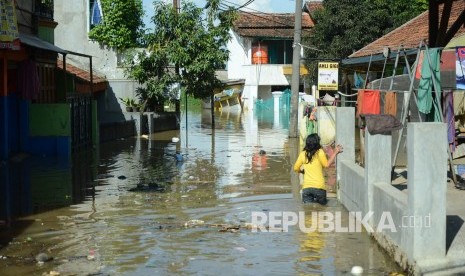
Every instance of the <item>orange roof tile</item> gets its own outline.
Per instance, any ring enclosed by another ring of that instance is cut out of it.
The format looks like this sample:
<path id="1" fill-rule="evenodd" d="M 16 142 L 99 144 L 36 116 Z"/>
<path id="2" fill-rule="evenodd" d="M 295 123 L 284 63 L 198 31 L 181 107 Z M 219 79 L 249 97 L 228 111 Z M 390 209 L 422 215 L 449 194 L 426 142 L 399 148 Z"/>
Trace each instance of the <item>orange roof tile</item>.
<path id="1" fill-rule="evenodd" d="M 66 71 L 70 73 L 75 75 L 81 81 L 86 83 L 90 83 L 90 72 L 79 68 L 70 64 L 71 63 L 66 63 Z M 96 92 L 101 91 L 106 89 L 108 85 L 108 82 L 105 77 L 100 76 L 96 74 L 94 71 L 93 76 L 94 92 Z M 57 67 L 61 69 L 63 69 L 63 60 L 57 60 Z M 76 84 L 77 89 L 83 85 L 80 84 Z"/>
<path id="2" fill-rule="evenodd" d="M 307 1 L 305 4 L 307 10 L 311 13 L 318 9 L 324 8 L 323 7 L 323 2 L 320 0 L 310 0 L 312 1 Z"/>
<path id="3" fill-rule="evenodd" d="M 246 37 L 258 37 L 281 38 L 293 38 L 294 34 L 294 13 L 253 13 L 240 11 L 238 19 L 234 23 L 234 30 L 240 35 Z M 302 31 L 303 37 L 314 26 L 314 23 L 308 13 L 302 13 Z"/>
<path id="4" fill-rule="evenodd" d="M 383 48 L 387 47 L 397 50 L 401 44 L 406 49 L 417 48 L 422 40 L 427 42 L 428 38 L 428 11 L 425 12 L 414 18 L 396 29 L 376 40 L 350 55 L 349 58 L 352 58 L 382 53 Z M 448 24 L 448 28 L 454 23 L 465 8 L 465 1 L 461 0 L 453 1 L 453 4 Z M 465 29 L 463 24 L 455 36 L 465 33 Z M 440 5 L 439 10 L 439 18 L 441 18 L 443 5 Z"/>

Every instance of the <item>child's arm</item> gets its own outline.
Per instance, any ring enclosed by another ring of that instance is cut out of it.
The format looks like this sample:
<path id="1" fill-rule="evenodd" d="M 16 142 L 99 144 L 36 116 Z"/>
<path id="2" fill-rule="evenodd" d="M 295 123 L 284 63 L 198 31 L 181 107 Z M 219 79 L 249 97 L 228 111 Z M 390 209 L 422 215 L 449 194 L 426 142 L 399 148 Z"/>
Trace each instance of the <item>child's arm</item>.
<path id="1" fill-rule="evenodd" d="M 328 160 L 328 162 L 327 167 L 331 166 L 331 165 L 334 161 L 338 153 L 342 152 L 343 150 L 342 146 L 341 145 L 337 145 L 334 150 L 332 154 Z"/>

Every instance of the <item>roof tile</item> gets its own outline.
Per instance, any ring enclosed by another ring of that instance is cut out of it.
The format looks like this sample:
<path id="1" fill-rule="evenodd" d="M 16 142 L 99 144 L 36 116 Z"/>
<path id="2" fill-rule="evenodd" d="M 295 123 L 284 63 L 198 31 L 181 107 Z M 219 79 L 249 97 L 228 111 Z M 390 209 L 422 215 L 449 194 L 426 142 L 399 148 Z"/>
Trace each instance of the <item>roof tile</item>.
<path id="1" fill-rule="evenodd" d="M 401 45 L 406 49 L 417 48 L 422 40 L 427 42 L 428 38 L 428 11 L 426 11 L 396 29 L 376 40 L 350 55 L 349 58 L 365 56 L 382 53 L 384 47 L 388 47 L 392 49 L 396 49 Z M 461 12 L 465 10 L 465 1 L 461 0 L 455 0 L 453 4 L 448 24 L 448 28 L 455 22 L 461 13 Z M 455 36 L 465 33 L 465 29 L 463 24 Z M 439 18 L 441 17 L 443 5 L 440 5 L 439 10 Z"/>
<path id="2" fill-rule="evenodd" d="M 84 91 L 88 91 L 90 82 L 90 75 L 89 71 L 84 70 L 70 64 L 66 62 L 66 71 L 70 73 L 75 75 L 82 83 L 76 83 L 76 91 L 81 93 Z M 108 82 L 106 78 L 93 73 L 93 88 L 94 92 L 105 91 L 108 86 Z M 57 62 L 57 66 L 59 69 L 63 69 L 63 60 L 58 59 Z"/>
<path id="3" fill-rule="evenodd" d="M 293 38 L 294 34 L 294 13 L 256 13 L 244 12 L 240 11 L 238 19 L 234 23 L 234 30 L 240 35 L 246 37 L 261 37 L 284 38 Z M 302 13 L 302 31 L 308 31 L 315 25 L 308 13 Z"/>

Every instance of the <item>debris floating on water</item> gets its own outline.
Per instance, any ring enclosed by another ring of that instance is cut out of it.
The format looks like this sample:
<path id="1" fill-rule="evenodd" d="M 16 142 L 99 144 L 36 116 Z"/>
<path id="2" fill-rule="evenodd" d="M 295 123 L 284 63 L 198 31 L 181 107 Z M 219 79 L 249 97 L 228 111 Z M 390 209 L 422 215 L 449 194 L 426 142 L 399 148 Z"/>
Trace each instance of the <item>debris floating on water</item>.
<path id="1" fill-rule="evenodd" d="M 351 274 L 354 275 L 362 275 L 363 273 L 363 268 L 360 266 L 353 266 L 351 270 Z"/>
<path id="2" fill-rule="evenodd" d="M 203 225 L 205 222 L 201 220 L 197 220 L 193 219 L 195 220 L 190 220 L 185 223 L 184 226 L 187 227 L 192 227 L 200 225 Z"/>

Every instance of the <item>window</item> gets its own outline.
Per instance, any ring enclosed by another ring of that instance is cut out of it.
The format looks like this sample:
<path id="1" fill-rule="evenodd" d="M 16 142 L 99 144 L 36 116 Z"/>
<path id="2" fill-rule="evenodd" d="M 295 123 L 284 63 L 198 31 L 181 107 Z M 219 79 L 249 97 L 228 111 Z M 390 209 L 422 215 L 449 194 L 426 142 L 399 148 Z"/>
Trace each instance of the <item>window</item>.
<path id="1" fill-rule="evenodd" d="M 261 41 L 253 43 L 252 48 L 252 64 L 262 63 L 263 64 L 267 63 L 270 64 L 292 64 L 293 53 L 292 42 L 291 40 L 261 40 Z"/>
<path id="2" fill-rule="evenodd" d="M 103 23 L 103 13 L 102 9 L 101 2 L 100 0 L 89 0 L 89 24 L 90 28 L 88 29 L 92 29 L 95 26 L 99 24 Z"/>
<path id="3" fill-rule="evenodd" d="M 56 68 L 55 64 L 39 62 L 37 62 L 37 66 L 39 78 L 40 86 L 40 90 L 38 98 L 36 102 L 39 103 L 55 103 L 56 101 L 55 72 Z"/>

